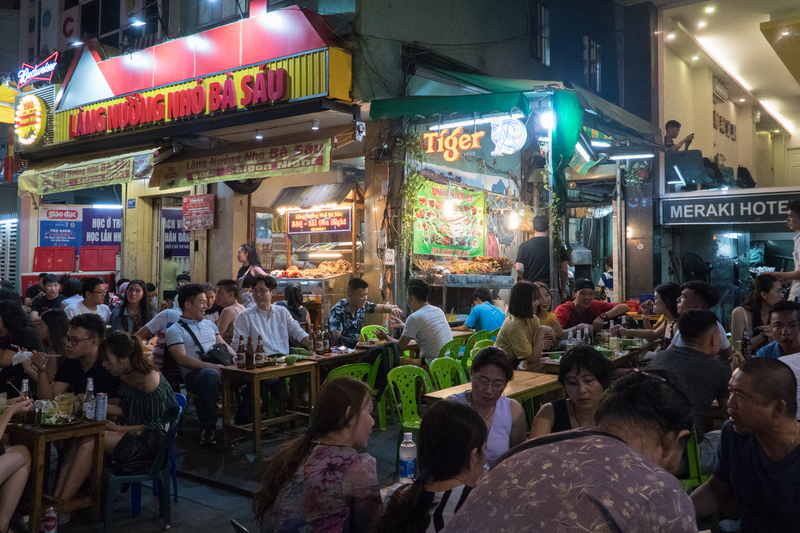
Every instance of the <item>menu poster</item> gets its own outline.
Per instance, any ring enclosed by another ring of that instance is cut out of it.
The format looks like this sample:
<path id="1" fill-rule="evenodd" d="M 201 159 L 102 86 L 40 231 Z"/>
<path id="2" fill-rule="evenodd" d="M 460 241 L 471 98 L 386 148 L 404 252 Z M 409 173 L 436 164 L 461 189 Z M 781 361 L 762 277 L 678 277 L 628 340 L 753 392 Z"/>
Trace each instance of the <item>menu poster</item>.
<path id="1" fill-rule="evenodd" d="M 214 229 L 214 194 L 184 196 L 182 200 L 182 208 L 183 230 L 201 230 Z"/>
<path id="2" fill-rule="evenodd" d="M 483 256 L 485 248 L 485 193 L 450 185 L 451 186 L 428 182 L 418 193 L 417 198 L 412 200 L 414 204 L 414 238 L 413 253 L 454 257 L 466 257 Z M 452 211 L 445 214 L 448 197 L 452 205 Z"/>
<path id="3" fill-rule="evenodd" d="M 289 235 L 319 233 L 348 232 L 352 230 L 352 223 L 351 208 L 345 207 L 331 209 L 290 212 L 287 214 L 288 218 L 288 231 Z"/>

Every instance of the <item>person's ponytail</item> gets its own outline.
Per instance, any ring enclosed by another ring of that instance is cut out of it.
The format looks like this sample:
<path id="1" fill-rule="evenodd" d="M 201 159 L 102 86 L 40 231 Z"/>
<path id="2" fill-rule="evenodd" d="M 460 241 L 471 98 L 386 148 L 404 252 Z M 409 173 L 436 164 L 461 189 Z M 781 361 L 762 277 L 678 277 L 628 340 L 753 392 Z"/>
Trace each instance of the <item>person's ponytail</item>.
<path id="1" fill-rule="evenodd" d="M 387 505 L 386 509 L 379 522 L 376 530 L 385 533 L 421 533 L 426 530 L 431 520 L 428 507 L 422 500 L 425 485 L 434 480 L 424 472 L 420 472 L 416 477 L 413 483 L 400 487 L 394 492 Z"/>

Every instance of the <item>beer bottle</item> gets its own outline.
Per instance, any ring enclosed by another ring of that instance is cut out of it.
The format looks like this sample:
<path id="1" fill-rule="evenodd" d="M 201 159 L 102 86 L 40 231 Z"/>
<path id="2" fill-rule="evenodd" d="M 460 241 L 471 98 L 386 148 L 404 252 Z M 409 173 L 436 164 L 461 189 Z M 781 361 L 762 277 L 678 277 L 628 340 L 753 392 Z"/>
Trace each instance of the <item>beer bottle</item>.
<path id="1" fill-rule="evenodd" d="M 327 323 L 324 327 L 323 336 L 323 350 L 327 353 L 331 351 L 331 343 L 330 334 Z"/>
<path id="2" fill-rule="evenodd" d="M 320 355 L 324 352 L 324 343 L 320 327 L 317 325 L 315 335 L 315 352 Z"/>
<path id="3" fill-rule="evenodd" d="M 237 351 L 236 364 L 239 369 L 243 369 L 246 367 L 245 358 L 245 349 L 244 338 L 240 334 L 239 342 L 237 347 Z"/>
<path id="4" fill-rule="evenodd" d="M 255 368 L 254 355 L 254 350 L 251 336 L 248 338 L 247 344 L 245 352 L 245 369 L 251 370 Z"/>
<path id="5" fill-rule="evenodd" d="M 261 368 L 265 366 L 265 353 L 263 345 L 262 337 L 260 334 L 258 337 L 257 345 L 255 353 L 255 364 L 256 368 Z"/>
<path id="6" fill-rule="evenodd" d="M 83 411 L 84 419 L 89 420 L 95 420 L 95 413 L 96 401 L 94 393 L 93 378 L 87 378 L 87 382 L 83 405 Z"/>
<path id="7" fill-rule="evenodd" d="M 742 353 L 745 359 L 750 359 L 752 356 L 752 347 L 749 334 L 747 330 L 744 330 L 742 337 L 742 345 L 741 347 Z"/>

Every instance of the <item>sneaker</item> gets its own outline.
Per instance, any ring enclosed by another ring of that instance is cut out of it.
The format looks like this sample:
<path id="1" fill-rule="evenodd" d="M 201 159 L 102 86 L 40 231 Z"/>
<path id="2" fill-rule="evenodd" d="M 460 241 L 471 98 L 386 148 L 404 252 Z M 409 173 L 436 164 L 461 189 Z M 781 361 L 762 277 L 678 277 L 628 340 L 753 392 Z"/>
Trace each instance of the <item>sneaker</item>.
<path id="1" fill-rule="evenodd" d="M 207 428 L 202 430 L 201 437 L 200 442 L 201 440 L 201 445 L 209 445 L 216 444 L 216 428 Z"/>

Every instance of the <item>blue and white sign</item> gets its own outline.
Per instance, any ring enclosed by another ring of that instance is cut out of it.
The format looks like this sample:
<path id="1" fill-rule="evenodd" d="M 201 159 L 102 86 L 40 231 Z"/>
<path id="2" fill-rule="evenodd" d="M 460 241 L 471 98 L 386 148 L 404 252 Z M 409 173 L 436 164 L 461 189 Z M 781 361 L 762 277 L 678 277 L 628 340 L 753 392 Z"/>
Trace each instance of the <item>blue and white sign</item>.
<path id="1" fill-rule="evenodd" d="M 47 247 L 54 246 L 74 246 L 78 253 L 81 246 L 120 246 L 122 234 L 122 217 L 120 208 L 92 208 L 88 206 L 68 205 L 41 205 L 39 211 L 39 246 Z"/>
<path id="2" fill-rule="evenodd" d="M 190 253 L 190 233 L 182 229 L 182 208 L 172 209 L 166 208 L 162 210 L 162 216 L 164 232 L 164 250 L 172 250 L 174 257 L 189 257 Z"/>
<path id="3" fill-rule="evenodd" d="M 491 154 L 493 156 L 511 155 L 517 152 L 523 148 L 527 140 L 527 128 L 520 120 L 508 117 L 495 119 L 491 123 L 491 139 L 495 147 Z"/>
<path id="4" fill-rule="evenodd" d="M 122 219 L 121 208 L 83 208 L 82 245 L 87 246 L 121 246 L 122 228 Z"/>

